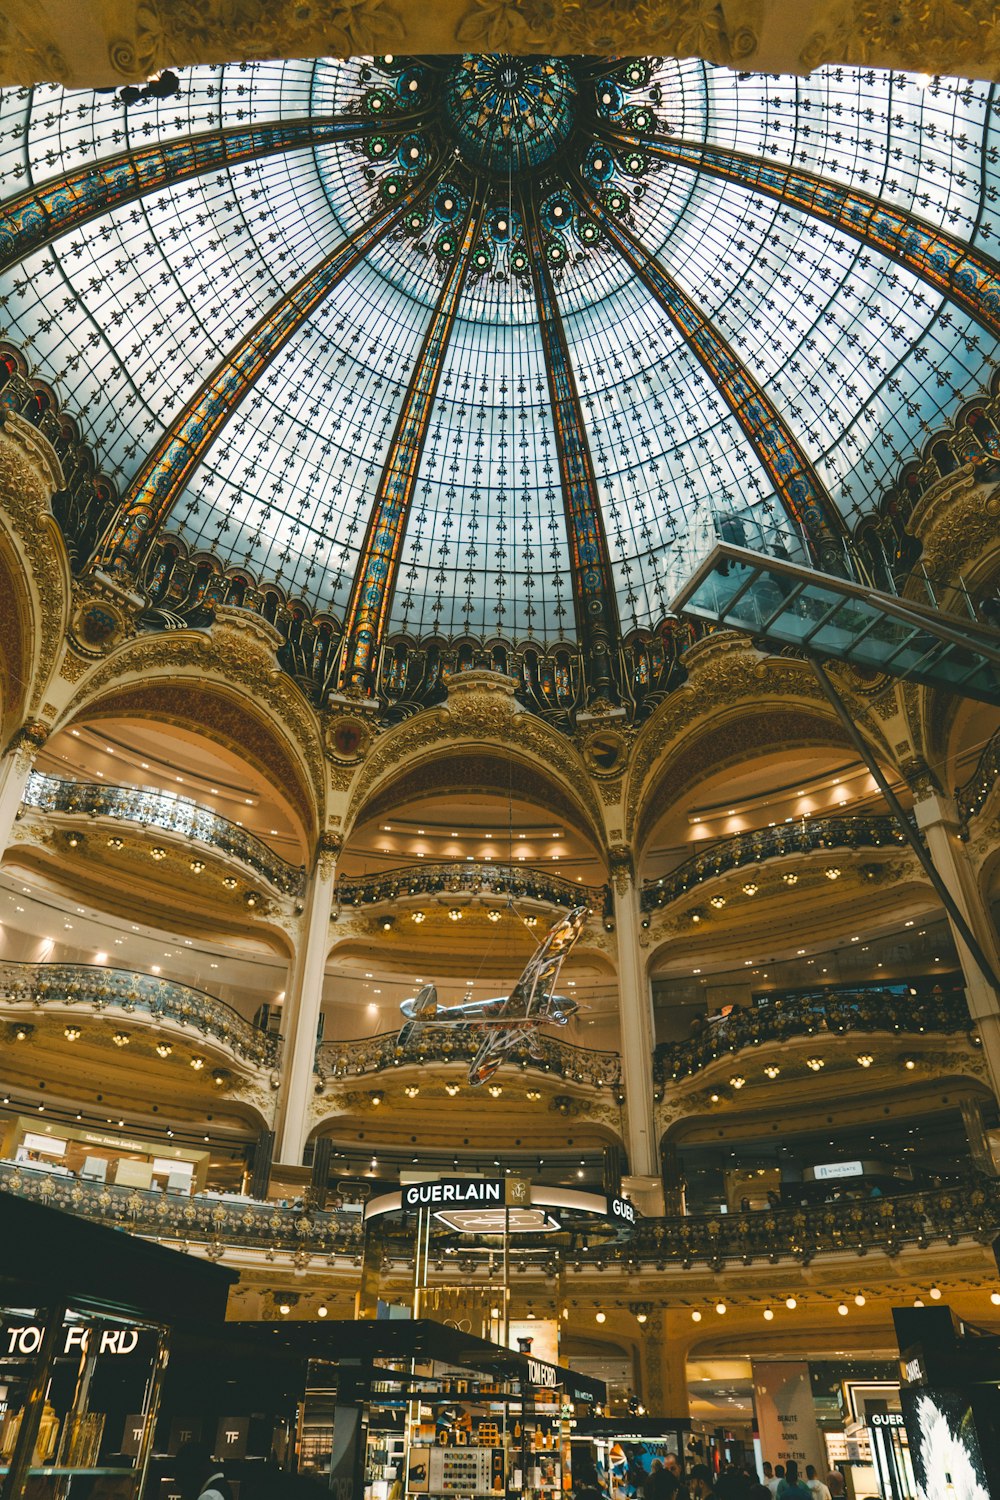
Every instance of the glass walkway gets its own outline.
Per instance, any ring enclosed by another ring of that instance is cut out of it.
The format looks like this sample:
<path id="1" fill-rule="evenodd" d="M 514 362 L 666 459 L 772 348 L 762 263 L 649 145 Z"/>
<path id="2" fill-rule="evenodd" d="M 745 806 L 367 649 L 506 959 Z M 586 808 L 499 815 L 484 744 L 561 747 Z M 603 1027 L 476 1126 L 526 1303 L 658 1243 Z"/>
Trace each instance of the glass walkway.
<path id="1" fill-rule="evenodd" d="M 751 634 L 773 650 L 794 647 L 808 655 L 847 663 L 863 671 L 891 674 L 1000 706 L 1000 632 L 992 627 L 791 562 L 720 542 L 697 568 L 671 605 L 671 612 Z"/>

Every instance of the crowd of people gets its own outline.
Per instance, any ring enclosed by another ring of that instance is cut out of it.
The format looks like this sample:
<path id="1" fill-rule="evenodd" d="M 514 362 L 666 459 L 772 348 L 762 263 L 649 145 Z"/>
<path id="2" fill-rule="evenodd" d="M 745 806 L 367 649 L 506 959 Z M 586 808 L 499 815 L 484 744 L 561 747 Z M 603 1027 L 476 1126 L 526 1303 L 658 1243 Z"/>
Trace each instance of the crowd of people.
<path id="1" fill-rule="evenodd" d="M 684 1473 L 676 1454 L 667 1454 L 663 1459 L 655 1458 L 648 1473 L 641 1484 L 641 1500 L 706 1500 L 716 1496 L 720 1500 L 841 1500 L 845 1493 L 844 1478 L 838 1469 L 832 1469 L 824 1480 L 819 1477 L 814 1466 L 809 1463 L 802 1472 L 795 1461 L 774 1465 L 765 1460 L 761 1476 L 750 1463 L 724 1462 L 716 1473 L 705 1462 L 696 1462 Z M 609 1500 L 594 1475 L 575 1488 L 575 1500 Z"/>

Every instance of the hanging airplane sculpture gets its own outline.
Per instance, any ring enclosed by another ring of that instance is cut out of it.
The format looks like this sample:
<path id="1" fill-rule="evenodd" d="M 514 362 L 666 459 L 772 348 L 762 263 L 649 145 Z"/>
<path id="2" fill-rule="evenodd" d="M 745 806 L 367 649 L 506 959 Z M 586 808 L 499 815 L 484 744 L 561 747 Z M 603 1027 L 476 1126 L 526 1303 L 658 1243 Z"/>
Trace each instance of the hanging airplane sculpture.
<path id="1" fill-rule="evenodd" d="M 505 1055 L 522 1044 L 532 1047 L 539 1027 L 548 1024 L 565 1025 L 578 1009 L 577 1001 L 553 993 L 563 961 L 581 934 L 589 911 L 586 906 L 576 907 L 556 923 L 536 949 L 509 995 L 481 1000 L 467 1000 L 450 1007 L 439 1007 L 435 985 L 425 985 L 416 996 L 401 1003 L 401 1010 L 407 1020 L 399 1035 L 399 1046 L 404 1045 L 421 1025 L 468 1027 L 482 1033 L 482 1040 L 469 1069 L 469 1084 L 482 1085 L 494 1076 Z"/>

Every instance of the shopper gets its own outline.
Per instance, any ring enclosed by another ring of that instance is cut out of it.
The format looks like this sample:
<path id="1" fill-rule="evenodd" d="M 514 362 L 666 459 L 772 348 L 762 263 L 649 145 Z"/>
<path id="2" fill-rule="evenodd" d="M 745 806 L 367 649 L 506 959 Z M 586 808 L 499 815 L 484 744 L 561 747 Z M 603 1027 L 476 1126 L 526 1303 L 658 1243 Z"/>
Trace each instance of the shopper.
<path id="1" fill-rule="evenodd" d="M 770 1464 L 765 1463 L 764 1467 L 765 1473 L 764 1481 L 771 1493 L 772 1497 L 776 1497 L 778 1488 L 785 1476 L 785 1469 L 783 1465 L 779 1464 L 774 1467 L 773 1473 L 768 1473 L 771 1468 Z"/>
<path id="2" fill-rule="evenodd" d="M 715 1494 L 711 1471 L 706 1464 L 698 1463 L 691 1468 L 688 1485 L 691 1500 L 705 1500 Z"/>
<path id="3" fill-rule="evenodd" d="M 205 1477 L 198 1493 L 198 1500 L 233 1500 L 233 1492 L 225 1477 L 224 1469 L 221 1462 L 216 1461 L 209 1465 L 212 1472 Z"/>
<path id="4" fill-rule="evenodd" d="M 825 1483 L 818 1478 L 815 1466 L 808 1464 L 806 1468 L 806 1484 L 812 1495 L 814 1500 L 832 1500 L 831 1491 Z"/>
<path id="5" fill-rule="evenodd" d="M 842 1500 L 845 1494 L 845 1481 L 842 1472 L 836 1468 L 832 1468 L 828 1474 L 827 1479 L 827 1485 L 834 1500 Z"/>
<path id="6" fill-rule="evenodd" d="M 785 1477 L 780 1480 L 776 1490 L 776 1500 L 813 1500 L 812 1494 L 807 1484 L 799 1477 L 797 1461 L 790 1460 L 785 1467 Z"/>

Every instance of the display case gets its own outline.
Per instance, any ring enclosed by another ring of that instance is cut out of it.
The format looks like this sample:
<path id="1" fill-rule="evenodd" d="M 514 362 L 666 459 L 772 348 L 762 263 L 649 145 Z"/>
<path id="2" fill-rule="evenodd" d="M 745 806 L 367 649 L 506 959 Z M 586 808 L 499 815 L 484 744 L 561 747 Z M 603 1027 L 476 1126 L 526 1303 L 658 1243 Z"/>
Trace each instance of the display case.
<path id="1" fill-rule="evenodd" d="M 33 1500 L 136 1500 L 146 1466 L 164 1359 L 165 1330 L 158 1325 L 118 1316 L 103 1318 L 68 1311 L 61 1313 L 35 1308 L 10 1308 L 0 1312 L 0 1472 L 6 1484 L 13 1469 L 21 1493 Z"/>

